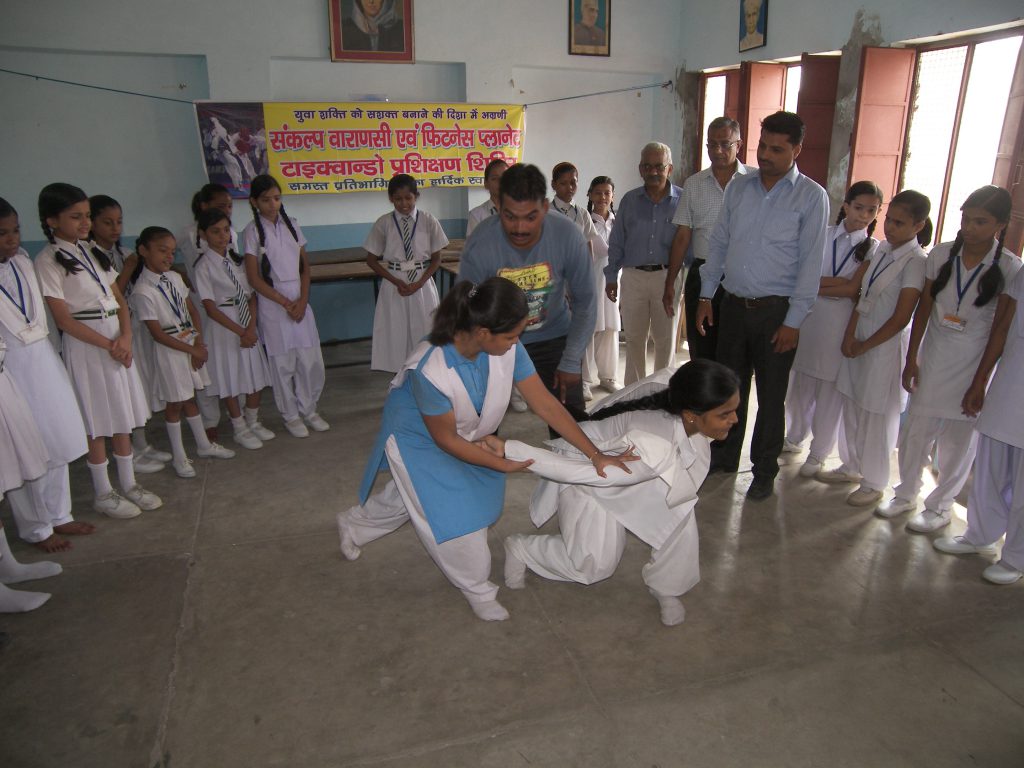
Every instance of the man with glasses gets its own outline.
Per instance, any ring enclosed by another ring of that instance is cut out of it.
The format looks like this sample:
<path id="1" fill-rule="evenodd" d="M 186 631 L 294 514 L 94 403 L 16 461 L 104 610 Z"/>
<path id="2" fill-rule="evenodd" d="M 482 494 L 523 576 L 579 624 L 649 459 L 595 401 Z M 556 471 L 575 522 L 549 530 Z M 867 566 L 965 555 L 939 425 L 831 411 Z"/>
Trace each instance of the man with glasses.
<path id="1" fill-rule="evenodd" d="M 727 185 L 735 177 L 744 175 L 757 169 L 739 162 L 737 156 L 742 143 L 739 123 L 727 117 L 717 117 L 709 124 L 707 134 L 707 150 L 711 166 L 686 179 L 673 222 L 676 227 L 665 283 L 663 301 L 665 312 L 672 318 L 678 306 L 678 296 L 675 285 L 689 247 L 693 248 L 693 261 L 687 272 L 683 291 L 688 350 L 691 359 L 702 358 L 716 360 L 717 326 L 708 327 L 705 334 L 698 334 L 695 319 L 701 285 L 699 270 L 706 260 L 711 232 L 717 220 Z M 712 300 L 713 313 L 718 314 L 722 291 L 719 287 Z"/>
<path id="2" fill-rule="evenodd" d="M 647 337 L 653 337 L 655 360 L 654 371 L 672 365 L 675 346 L 675 322 L 661 307 L 674 232 L 672 221 L 682 191 L 669 180 L 673 167 L 670 147 L 653 141 L 642 149 L 639 170 L 644 185 L 626 193 L 618 205 L 615 222 L 609 238 L 609 265 L 605 268 L 606 292 L 611 302 L 618 298 L 620 269 L 622 274 L 622 296 L 620 308 L 626 345 L 626 368 L 624 383 L 628 385 L 647 376 Z M 675 302 L 679 299 L 678 274 L 674 286 Z"/>
<path id="3" fill-rule="evenodd" d="M 734 179 L 726 188 L 720 213 L 711 235 L 706 263 L 701 268 L 701 292 L 696 317 L 697 333 L 706 333 L 706 328 L 718 324 L 717 360 L 733 369 L 741 378 L 739 421 L 725 440 L 712 446 L 711 469 L 736 473 L 744 436 L 752 373 L 756 382 L 758 407 L 750 448 L 753 478 L 746 497 L 755 501 L 772 495 L 785 429 L 784 409 L 789 375 L 799 337 L 799 329 L 812 308 L 818 290 L 829 203 L 824 188 L 798 171 L 795 161 L 801 152 L 805 126 L 797 114 L 779 111 L 763 119 L 757 151 L 758 171 Z M 721 281 L 724 291 L 719 312 L 715 312 L 711 301 Z"/>

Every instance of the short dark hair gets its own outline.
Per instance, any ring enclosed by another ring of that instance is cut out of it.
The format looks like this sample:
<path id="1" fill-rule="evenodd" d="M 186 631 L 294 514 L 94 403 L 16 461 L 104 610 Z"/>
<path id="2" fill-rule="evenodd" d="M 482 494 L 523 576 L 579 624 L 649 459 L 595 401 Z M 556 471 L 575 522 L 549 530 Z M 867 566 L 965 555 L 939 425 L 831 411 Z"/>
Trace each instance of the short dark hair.
<path id="1" fill-rule="evenodd" d="M 396 174 L 388 181 L 388 193 L 389 199 L 393 197 L 400 191 L 407 191 L 419 198 L 419 192 L 416 180 L 413 176 L 406 174 Z"/>
<path id="2" fill-rule="evenodd" d="M 786 135 L 791 145 L 796 146 L 801 145 L 805 134 L 805 125 L 803 121 L 797 114 L 783 111 L 779 111 L 764 118 L 761 123 L 762 132 L 781 134 Z"/>
<path id="3" fill-rule="evenodd" d="M 513 164 L 502 176 L 499 185 L 500 198 L 506 197 L 517 202 L 526 202 L 531 201 L 542 202 L 546 199 L 547 185 L 544 175 L 534 164 Z"/>

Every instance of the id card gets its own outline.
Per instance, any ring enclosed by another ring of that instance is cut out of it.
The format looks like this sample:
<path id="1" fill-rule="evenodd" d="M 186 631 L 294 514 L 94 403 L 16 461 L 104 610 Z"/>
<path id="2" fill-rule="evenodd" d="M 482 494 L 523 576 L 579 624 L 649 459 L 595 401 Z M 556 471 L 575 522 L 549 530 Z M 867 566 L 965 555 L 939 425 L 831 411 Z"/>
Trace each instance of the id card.
<path id="1" fill-rule="evenodd" d="M 940 322 L 940 326 L 959 332 L 964 332 L 966 328 L 966 320 L 962 319 L 954 314 L 950 313 L 945 315 Z"/>
<path id="2" fill-rule="evenodd" d="M 15 333 L 23 344 L 28 345 L 47 338 L 48 334 L 41 324 L 33 323 Z"/>
<path id="3" fill-rule="evenodd" d="M 110 295 L 103 295 L 99 301 L 101 310 L 105 313 L 115 313 L 119 310 L 120 306 L 116 298 Z"/>
<path id="4" fill-rule="evenodd" d="M 174 334 L 174 338 L 187 344 L 192 344 L 198 335 L 193 329 L 186 328 L 180 330 Z"/>

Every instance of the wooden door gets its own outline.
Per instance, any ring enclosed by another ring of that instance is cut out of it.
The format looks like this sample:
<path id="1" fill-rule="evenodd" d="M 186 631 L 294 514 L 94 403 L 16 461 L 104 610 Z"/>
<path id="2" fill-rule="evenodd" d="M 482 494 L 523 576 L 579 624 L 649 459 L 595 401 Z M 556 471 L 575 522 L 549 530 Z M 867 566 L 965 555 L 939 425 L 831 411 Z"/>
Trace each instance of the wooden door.
<path id="1" fill-rule="evenodd" d="M 814 55 L 803 53 L 801 61 L 801 79 L 796 112 L 803 120 L 806 126 L 806 133 L 798 163 L 799 171 L 827 188 L 830 148 L 832 135 L 841 56 Z"/>
<path id="2" fill-rule="evenodd" d="M 993 184 L 1009 189 L 1013 199 L 1013 207 L 1005 241 L 1005 246 L 1014 253 L 1021 254 L 1024 246 L 1024 44 L 1019 52 L 1004 119 L 993 176 Z"/>
<path id="3" fill-rule="evenodd" d="M 752 165 L 757 166 L 756 150 L 760 134 L 760 123 L 767 116 L 783 109 L 785 88 L 786 65 L 762 62 L 742 62 L 740 71 L 739 104 L 737 120 L 740 124 L 744 144 L 741 151 L 740 161 Z"/>

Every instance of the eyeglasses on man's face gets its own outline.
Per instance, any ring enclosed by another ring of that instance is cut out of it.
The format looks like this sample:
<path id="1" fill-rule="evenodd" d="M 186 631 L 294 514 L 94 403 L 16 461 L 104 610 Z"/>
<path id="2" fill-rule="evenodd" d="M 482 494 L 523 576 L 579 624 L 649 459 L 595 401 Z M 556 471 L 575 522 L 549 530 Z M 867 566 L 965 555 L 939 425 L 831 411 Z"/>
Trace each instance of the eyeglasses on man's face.
<path id="1" fill-rule="evenodd" d="M 707 149 L 711 151 L 719 150 L 722 151 L 727 151 L 734 145 L 739 143 L 734 140 L 730 141 L 708 141 L 706 144 Z"/>
<path id="2" fill-rule="evenodd" d="M 659 173 L 667 169 L 669 166 L 665 164 L 661 163 L 654 164 L 648 163 L 640 163 L 640 169 L 645 172 L 650 171 L 658 172 Z"/>

